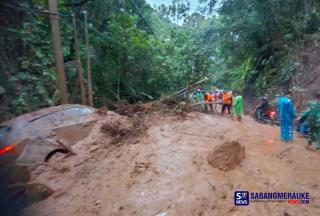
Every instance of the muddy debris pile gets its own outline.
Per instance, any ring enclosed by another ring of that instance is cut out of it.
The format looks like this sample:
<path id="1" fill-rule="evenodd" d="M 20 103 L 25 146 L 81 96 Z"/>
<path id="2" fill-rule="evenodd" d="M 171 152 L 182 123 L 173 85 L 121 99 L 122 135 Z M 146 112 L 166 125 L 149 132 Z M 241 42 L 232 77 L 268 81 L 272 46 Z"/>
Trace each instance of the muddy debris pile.
<path id="1" fill-rule="evenodd" d="M 193 109 L 189 102 L 173 97 L 166 97 L 168 98 L 163 98 L 159 100 L 146 103 L 144 103 L 140 101 L 134 104 L 130 104 L 129 102 L 124 100 L 117 103 L 114 107 L 114 111 L 119 114 L 123 116 L 133 117 L 136 115 L 151 113 L 156 112 L 168 113 L 172 113 L 177 114 L 183 116 L 192 111 L 193 111 Z"/>
<path id="2" fill-rule="evenodd" d="M 207 160 L 210 165 L 219 169 L 226 172 L 235 169 L 237 165 L 241 165 L 240 164 L 245 157 L 245 147 L 240 144 L 239 142 L 235 141 L 228 141 L 223 144 L 217 147 L 208 155 Z"/>
<path id="3" fill-rule="evenodd" d="M 102 108 L 98 108 L 95 113 L 96 113 L 101 116 L 106 116 L 108 114 L 108 110 L 107 107 L 100 107 Z"/>
<path id="4" fill-rule="evenodd" d="M 137 113 L 147 113 L 151 111 L 151 109 L 150 104 L 144 103 L 140 101 L 134 104 L 132 104 L 125 100 L 121 100 L 123 101 L 119 101 L 115 106 L 115 110 L 114 111 L 119 114 L 125 116 L 132 117 Z"/>
<path id="5" fill-rule="evenodd" d="M 159 106 L 159 110 L 165 112 L 174 113 L 183 116 L 192 111 L 192 109 L 189 102 L 187 101 L 182 100 L 178 98 L 172 97 L 167 97 L 169 98 L 164 98 L 159 101 L 160 105 Z"/>
<path id="6" fill-rule="evenodd" d="M 107 122 L 102 125 L 100 129 L 100 131 L 108 136 L 112 137 L 111 145 L 112 144 L 116 144 L 130 142 L 134 142 L 138 139 L 137 138 L 145 134 L 147 127 L 145 123 L 143 118 L 135 117 L 133 117 L 128 124 L 126 124 L 120 121 L 115 121 Z"/>

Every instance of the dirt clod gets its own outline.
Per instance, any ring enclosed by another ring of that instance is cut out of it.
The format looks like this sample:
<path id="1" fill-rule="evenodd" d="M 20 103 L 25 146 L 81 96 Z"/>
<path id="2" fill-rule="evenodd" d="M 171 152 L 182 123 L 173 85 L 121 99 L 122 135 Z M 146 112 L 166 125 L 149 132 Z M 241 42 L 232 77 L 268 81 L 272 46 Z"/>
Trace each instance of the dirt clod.
<path id="1" fill-rule="evenodd" d="M 133 171 L 131 172 L 131 176 L 134 177 L 138 176 L 139 175 L 145 171 L 150 167 L 151 163 L 149 161 L 148 163 L 142 162 L 135 162 L 135 166 Z"/>
<path id="2" fill-rule="evenodd" d="M 101 132 L 102 132 L 113 137 L 124 136 L 128 133 L 128 129 L 122 128 L 119 122 L 110 122 L 112 123 L 107 123 L 103 124 L 101 128 Z"/>
<path id="3" fill-rule="evenodd" d="M 128 101 L 122 100 L 124 101 L 121 101 L 116 104 L 116 108 L 115 112 L 121 115 L 132 117 L 135 113 L 147 113 L 151 109 L 148 104 L 144 104 L 144 103 L 140 101 L 134 104 L 130 104 Z"/>
<path id="4" fill-rule="evenodd" d="M 149 109 L 147 105 L 140 101 L 139 102 L 133 105 L 133 108 L 135 112 L 145 113 L 149 111 Z"/>
<path id="5" fill-rule="evenodd" d="M 239 142 L 235 141 L 228 141 L 214 149 L 214 151 L 210 153 L 207 159 L 208 162 L 211 166 L 216 167 L 221 170 L 226 171 L 232 170 L 238 165 L 239 165 L 244 158 L 245 156 L 245 149 Z"/>
<path id="6" fill-rule="evenodd" d="M 142 136 L 146 131 L 147 127 L 145 124 L 143 119 L 138 117 L 134 117 L 130 119 L 131 122 L 127 123 L 130 125 L 124 125 L 126 124 L 119 122 L 121 121 L 108 122 L 106 123 L 101 126 L 101 132 L 108 135 L 112 137 L 112 141 L 111 144 L 115 144 L 126 143 L 124 142 L 130 139 L 130 142 L 133 143 L 135 142 L 135 138 Z"/>
<path id="7" fill-rule="evenodd" d="M 103 116 L 107 115 L 108 111 L 109 110 L 105 107 L 102 107 L 98 109 L 97 108 L 96 112 L 98 115 Z"/>

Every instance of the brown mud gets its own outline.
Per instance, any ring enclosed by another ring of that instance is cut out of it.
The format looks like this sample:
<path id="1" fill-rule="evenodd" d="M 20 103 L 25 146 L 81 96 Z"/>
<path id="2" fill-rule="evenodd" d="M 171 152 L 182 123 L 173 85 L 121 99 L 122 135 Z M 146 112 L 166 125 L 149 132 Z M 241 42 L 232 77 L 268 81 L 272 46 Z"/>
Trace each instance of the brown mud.
<path id="1" fill-rule="evenodd" d="M 215 148 L 215 150 L 210 153 L 207 159 L 209 164 L 220 169 L 220 170 L 227 171 L 235 169 L 237 165 L 240 165 L 242 161 L 245 157 L 245 149 L 239 142 L 235 141 L 228 141 L 223 144 Z"/>
<path id="2" fill-rule="evenodd" d="M 284 143 L 279 140 L 279 128 L 255 123 L 252 119 L 246 118 L 241 122 L 234 121 L 226 117 L 189 112 L 183 117 L 170 114 L 156 113 L 133 117 L 122 116 L 110 111 L 105 115 L 100 115 L 90 131 L 89 135 L 72 146 L 76 154 L 68 157 L 56 157 L 49 161 L 52 166 L 64 168 L 64 173 L 46 167 L 40 166 L 32 172 L 30 183 L 35 182 L 43 183 L 55 191 L 50 197 L 25 209 L 27 215 L 80 216 L 123 216 L 127 215 L 148 216 L 187 216 L 200 215 L 204 216 L 269 215 L 277 216 L 290 215 L 320 215 L 320 152 L 306 150 L 306 140 L 297 137 L 293 143 Z M 233 195 L 236 190 L 245 190 L 253 192 L 310 192 L 311 203 L 307 205 L 290 205 L 286 203 L 269 202 L 265 203 L 251 203 L 246 207 L 234 207 Z M 215 168 L 207 162 L 217 148 L 221 154 L 218 158 L 230 161 Z M 115 146 L 115 137 L 121 137 Z M 240 153 L 245 149 L 245 157 Z M 138 133 L 130 131 L 138 129 Z M 131 133 L 135 135 L 126 136 Z"/>

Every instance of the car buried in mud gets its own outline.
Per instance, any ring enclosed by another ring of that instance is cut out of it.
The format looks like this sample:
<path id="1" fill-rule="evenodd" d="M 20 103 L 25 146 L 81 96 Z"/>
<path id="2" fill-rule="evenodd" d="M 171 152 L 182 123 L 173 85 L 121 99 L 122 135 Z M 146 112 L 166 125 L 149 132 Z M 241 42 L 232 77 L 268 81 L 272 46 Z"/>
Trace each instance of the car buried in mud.
<path id="1" fill-rule="evenodd" d="M 52 194 L 52 190 L 44 185 L 34 184 L 28 184 L 31 175 L 29 169 L 37 165 L 47 163 L 51 157 L 57 153 L 72 154 L 71 146 L 78 141 L 86 137 L 89 132 L 88 128 L 96 121 L 94 113 L 95 109 L 86 106 L 78 105 L 63 105 L 59 106 L 47 108 L 34 112 L 22 115 L 9 121 L 0 124 L 0 191 L 1 195 L 0 200 L 0 208 L 4 207 L 13 203 L 12 208 L 16 209 L 25 207 L 30 204 L 27 200 L 41 200 Z M 31 190 L 33 195 L 38 196 L 37 198 L 26 198 Z M 14 214 L 10 211 L 3 214 L 5 215 Z"/>
<path id="2" fill-rule="evenodd" d="M 95 120 L 89 117 L 95 112 L 95 109 L 86 106 L 78 105 L 64 105 L 60 106 L 52 107 L 23 115 L 9 121 L 0 124 L 0 166 L 15 161 L 18 163 L 30 164 L 42 162 L 48 160 L 53 151 L 57 151 L 59 148 L 62 151 L 69 151 L 68 146 L 74 144 L 70 142 L 79 141 L 74 137 L 69 137 L 73 135 L 67 133 L 78 125 L 82 125 Z M 76 136 L 81 136 L 80 134 L 76 134 Z"/>

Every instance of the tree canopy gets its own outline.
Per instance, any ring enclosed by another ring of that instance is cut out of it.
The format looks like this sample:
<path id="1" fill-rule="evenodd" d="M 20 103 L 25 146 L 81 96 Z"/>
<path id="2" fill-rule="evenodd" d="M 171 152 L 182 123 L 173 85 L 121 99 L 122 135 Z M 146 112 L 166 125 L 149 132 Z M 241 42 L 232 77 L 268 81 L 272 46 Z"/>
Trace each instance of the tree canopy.
<path id="1" fill-rule="evenodd" d="M 81 62 L 85 74 L 86 64 L 83 11 L 87 10 L 89 26 L 89 45 L 92 73 L 93 98 L 96 106 L 110 105 L 113 101 L 126 100 L 133 102 L 158 98 L 163 94 L 179 89 L 204 77 L 209 77 L 208 86 L 215 86 L 248 92 L 257 95 L 279 86 L 290 89 L 292 76 L 300 71 L 299 51 L 309 40 L 310 36 L 318 32 L 320 25 L 320 2 L 316 0 L 268 0 L 264 1 L 254 0 L 198 0 L 202 8 L 197 12 L 190 13 L 190 4 L 188 0 L 173 0 L 171 6 L 162 5 L 155 9 L 142 0 L 58 0 L 60 27 L 69 98 L 72 103 L 81 103 L 81 97 L 75 64 L 74 39 L 71 16 L 75 15 L 77 23 Z M 34 0 L 12 1 L 6 0 L 1 2 L 0 13 L 2 18 L 0 22 L 1 31 L 0 38 L 0 76 L 1 115 L 16 115 L 59 103 L 59 92 L 56 85 L 57 81 L 48 7 L 48 2 L 43 0 Z"/>

